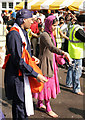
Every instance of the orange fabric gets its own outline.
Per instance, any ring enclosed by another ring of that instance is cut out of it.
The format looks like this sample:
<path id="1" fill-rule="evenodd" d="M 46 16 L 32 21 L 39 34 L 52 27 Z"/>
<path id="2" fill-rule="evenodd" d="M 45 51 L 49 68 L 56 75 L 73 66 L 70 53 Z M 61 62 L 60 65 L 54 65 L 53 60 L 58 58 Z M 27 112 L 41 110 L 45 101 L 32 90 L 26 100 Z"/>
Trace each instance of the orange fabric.
<path id="1" fill-rule="evenodd" d="M 25 48 L 25 45 L 27 44 L 23 43 L 23 47 L 22 58 L 25 59 L 25 62 L 32 67 L 34 71 L 42 75 L 42 73 L 40 69 L 36 64 L 35 62 L 31 57 L 29 53 Z M 27 77 L 29 78 L 29 81 L 32 93 L 36 93 L 41 92 L 44 86 L 44 83 L 40 82 L 37 81 L 37 79 L 31 76 Z M 4 64 L 2 68 L 5 69 L 6 67 L 7 62 L 9 58 L 9 56 L 12 54 L 8 54 L 5 58 Z M 20 31 L 15 27 L 13 27 L 9 30 L 11 31 L 14 30 L 18 32 Z M 19 76 L 23 75 L 22 74 L 20 70 L 19 71 Z"/>
<path id="2" fill-rule="evenodd" d="M 5 58 L 4 63 L 2 67 L 2 69 L 5 69 L 6 67 L 6 65 L 11 54 L 8 54 Z"/>
<path id="3" fill-rule="evenodd" d="M 13 30 L 17 31 L 18 33 L 19 31 L 19 29 L 15 27 L 11 27 L 10 31 L 9 32 Z"/>
<path id="4" fill-rule="evenodd" d="M 9 10 L 5 10 L 6 14 L 8 11 Z"/>
<path id="5" fill-rule="evenodd" d="M 35 61 L 34 62 L 29 53 L 25 48 L 25 42 L 24 44 L 23 53 L 22 54 L 22 58 L 26 60 L 24 61 L 31 66 L 34 70 L 36 72 L 40 74 L 42 74 L 41 70 L 40 69 L 36 64 Z M 32 92 L 35 93 L 41 92 L 44 86 L 45 85 L 41 82 L 38 82 L 37 79 L 31 76 L 27 77 L 29 78 L 29 81 L 31 89 Z M 20 70 L 19 72 L 19 76 L 21 74 Z"/>

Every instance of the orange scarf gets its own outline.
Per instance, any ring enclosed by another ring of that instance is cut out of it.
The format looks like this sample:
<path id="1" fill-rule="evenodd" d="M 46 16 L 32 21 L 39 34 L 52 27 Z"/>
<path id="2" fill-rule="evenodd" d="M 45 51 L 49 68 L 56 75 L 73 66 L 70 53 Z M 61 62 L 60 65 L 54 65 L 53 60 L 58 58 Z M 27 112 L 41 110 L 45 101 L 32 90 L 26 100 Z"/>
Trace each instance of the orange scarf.
<path id="1" fill-rule="evenodd" d="M 30 65 L 33 69 L 34 71 L 42 75 L 42 71 L 40 69 L 36 64 L 35 62 L 31 57 L 29 53 L 25 48 L 25 45 L 27 44 L 23 43 L 23 47 L 22 58 L 25 60 L 26 64 Z M 31 76 L 28 77 L 31 89 L 32 93 L 36 93 L 41 92 L 44 86 L 44 83 L 40 82 L 37 81 L 37 79 Z M 12 54 L 8 54 L 5 58 L 4 64 L 2 68 L 5 69 L 6 67 L 7 62 L 9 58 L 9 56 Z M 18 32 L 20 31 L 15 27 L 12 27 L 10 31 L 15 30 Z M 22 74 L 20 70 L 19 71 L 19 76 L 23 75 Z"/>

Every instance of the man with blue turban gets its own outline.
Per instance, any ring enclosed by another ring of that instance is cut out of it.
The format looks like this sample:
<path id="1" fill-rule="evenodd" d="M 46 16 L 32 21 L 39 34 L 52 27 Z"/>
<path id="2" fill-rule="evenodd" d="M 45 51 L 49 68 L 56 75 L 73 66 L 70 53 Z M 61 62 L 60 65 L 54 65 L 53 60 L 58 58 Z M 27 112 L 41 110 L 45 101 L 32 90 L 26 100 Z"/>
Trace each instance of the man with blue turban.
<path id="1" fill-rule="evenodd" d="M 16 20 L 13 26 L 10 30 L 10 31 L 7 35 L 6 39 L 7 53 L 9 54 L 9 58 L 7 64 L 6 63 L 5 74 L 5 79 L 4 77 L 5 83 L 5 87 L 6 97 L 10 100 L 12 100 L 12 110 L 13 120 L 20 120 L 24 119 L 24 120 L 29 116 L 34 114 L 33 107 L 31 91 L 30 87 L 29 82 L 28 76 L 31 76 L 38 79 L 39 80 L 43 82 L 46 82 L 47 80 L 45 77 L 34 71 L 34 70 L 31 66 L 26 63 L 25 59 L 22 58 L 22 54 L 24 47 L 29 53 L 32 58 L 31 51 L 31 49 L 28 37 L 26 30 L 27 29 L 29 29 L 32 22 L 32 15 L 31 11 L 30 11 L 26 9 L 21 9 L 21 10 L 17 12 L 16 16 Z M 38 62 L 39 64 L 39 60 L 38 59 L 34 57 L 34 58 L 37 64 Z M 20 77 L 19 73 L 19 69 L 20 70 L 22 74 Z"/>

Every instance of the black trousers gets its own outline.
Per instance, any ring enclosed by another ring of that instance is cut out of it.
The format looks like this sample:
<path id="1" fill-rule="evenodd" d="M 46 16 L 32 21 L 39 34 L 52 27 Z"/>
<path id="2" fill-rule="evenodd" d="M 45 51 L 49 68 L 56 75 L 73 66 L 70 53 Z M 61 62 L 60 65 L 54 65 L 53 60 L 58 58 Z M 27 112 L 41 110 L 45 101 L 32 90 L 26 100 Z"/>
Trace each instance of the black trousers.
<path id="1" fill-rule="evenodd" d="M 20 100 L 16 92 L 16 89 L 15 91 L 12 103 L 12 110 L 13 120 L 28 120 L 28 118 L 26 112 L 25 105 L 25 101 L 23 102 Z"/>

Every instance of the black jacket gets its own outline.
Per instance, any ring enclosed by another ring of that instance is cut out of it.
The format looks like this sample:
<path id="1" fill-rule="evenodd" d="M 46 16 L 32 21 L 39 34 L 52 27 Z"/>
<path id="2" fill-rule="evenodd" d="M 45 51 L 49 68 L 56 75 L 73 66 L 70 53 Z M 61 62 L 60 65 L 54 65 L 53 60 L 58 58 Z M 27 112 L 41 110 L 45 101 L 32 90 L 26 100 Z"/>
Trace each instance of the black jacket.
<path id="1" fill-rule="evenodd" d="M 23 74 L 20 78 L 18 75 L 19 68 L 22 72 L 22 73 L 28 76 L 30 76 L 37 77 L 38 73 L 35 72 L 31 66 L 27 65 L 21 57 L 22 51 L 22 40 L 18 32 L 13 30 L 14 31 L 9 32 L 6 38 L 6 44 L 8 52 L 8 53 L 12 54 L 11 55 L 7 63 L 5 71 L 5 76 L 4 80 L 5 84 L 6 97 L 10 100 L 11 99 L 13 99 L 14 92 L 17 92 L 17 94 L 21 101 L 24 101 L 24 83 Z M 22 29 L 28 43 L 27 49 L 31 56 L 31 49 L 30 45 L 28 41 L 27 33 L 26 31 Z"/>

